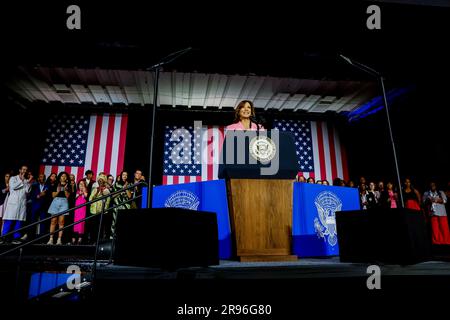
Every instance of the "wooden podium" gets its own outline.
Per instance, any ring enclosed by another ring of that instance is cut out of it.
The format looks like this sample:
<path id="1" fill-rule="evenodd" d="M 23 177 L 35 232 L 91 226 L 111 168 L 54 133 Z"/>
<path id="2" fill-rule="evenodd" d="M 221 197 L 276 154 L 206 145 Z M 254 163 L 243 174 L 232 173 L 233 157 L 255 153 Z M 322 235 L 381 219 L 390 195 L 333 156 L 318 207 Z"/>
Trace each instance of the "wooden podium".
<path id="1" fill-rule="evenodd" d="M 257 133 L 253 131 L 237 131 L 227 132 L 224 142 L 221 155 L 222 162 L 219 166 L 219 178 L 227 179 L 227 191 L 232 232 L 234 236 L 235 255 L 241 261 L 285 261 L 296 260 L 297 256 L 291 255 L 292 239 L 293 183 L 298 170 L 294 137 L 291 133 L 274 130 L 269 130 Z M 260 162 L 254 153 L 267 151 L 271 150 L 272 156 L 268 162 Z M 263 171 L 272 166 L 277 168 L 273 171 Z"/>
<path id="2" fill-rule="evenodd" d="M 297 260 L 297 256 L 291 255 L 292 231 L 293 180 L 279 179 L 227 179 L 227 191 L 229 203 L 231 227 L 235 237 L 236 255 L 240 261 L 290 261 Z"/>

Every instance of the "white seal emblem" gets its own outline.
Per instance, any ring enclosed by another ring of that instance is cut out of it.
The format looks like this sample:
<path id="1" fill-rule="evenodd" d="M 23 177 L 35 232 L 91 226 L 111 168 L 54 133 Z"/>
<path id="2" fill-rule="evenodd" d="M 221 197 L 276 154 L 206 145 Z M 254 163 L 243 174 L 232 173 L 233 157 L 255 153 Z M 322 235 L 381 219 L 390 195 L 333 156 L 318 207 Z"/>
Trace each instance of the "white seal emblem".
<path id="1" fill-rule="evenodd" d="M 255 160 L 265 163 L 269 162 L 274 158 L 276 154 L 276 146 L 272 139 L 268 137 L 264 136 L 256 136 L 251 140 L 249 145 L 250 153 Z"/>
<path id="2" fill-rule="evenodd" d="M 181 208 L 193 210 L 197 210 L 200 203 L 200 201 L 198 197 L 192 192 L 185 190 L 180 190 L 175 192 L 168 197 L 165 202 L 165 207 L 170 208 Z"/>
<path id="3" fill-rule="evenodd" d="M 337 242 L 337 235 L 335 213 L 336 211 L 340 211 L 342 208 L 342 203 L 340 199 L 332 192 L 328 191 L 324 191 L 319 193 L 315 200 L 315 205 L 317 209 L 318 217 L 314 219 L 314 227 L 319 238 L 323 238 L 325 242 L 326 240 L 331 246 L 335 246 Z"/>

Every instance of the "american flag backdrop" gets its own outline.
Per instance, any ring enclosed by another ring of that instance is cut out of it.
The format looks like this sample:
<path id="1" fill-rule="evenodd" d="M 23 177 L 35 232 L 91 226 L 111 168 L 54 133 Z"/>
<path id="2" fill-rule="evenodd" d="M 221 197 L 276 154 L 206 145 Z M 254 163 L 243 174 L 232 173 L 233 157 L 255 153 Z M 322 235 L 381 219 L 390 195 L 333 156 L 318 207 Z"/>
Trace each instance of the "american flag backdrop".
<path id="1" fill-rule="evenodd" d="M 218 173 L 219 159 L 224 137 L 224 126 L 205 126 L 197 127 L 195 131 L 193 126 L 183 126 L 179 127 L 173 126 L 165 126 L 164 144 L 163 185 L 214 180 L 218 179 Z M 177 163 L 177 157 L 180 161 L 182 156 L 185 162 L 190 162 L 190 164 L 181 164 Z M 187 149 L 190 140 L 191 145 Z"/>
<path id="2" fill-rule="evenodd" d="M 214 180 L 218 179 L 218 163 L 224 137 L 224 127 L 218 126 L 204 126 L 194 131 L 193 126 L 166 126 L 164 140 L 163 185 Z M 331 183 L 332 179 L 337 177 L 348 180 L 348 169 L 345 151 L 340 142 L 339 137 L 334 127 L 325 122 L 321 121 L 275 120 L 274 127 L 282 131 L 289 131 L 294 135 L 295 140 L 299 174 L 307 178 L 312 177 L 316 180 L 327 180 Z M 191 163 L 185 164 L 176 163 L 182 158 Z M 191 143 L 190 147 L 187 147 L 190 139 Z"/>
<path id="3" fill-rule="evenodd" d="M 111 174 L 115 177 L 119 174 L 123 167 L 126 137 L 128 117 L 126 114 L 103 114 L 99 115 L 56 115 L 50 118 L 48 123 L 46 140 L 40 167 L 40 172 L 45 173 L 47 177 L 52 173 L 58 173 L 64 171 L 74 174 L 78 180 L 82 179 L 86 170 L 91 169 L 96 176 L 101 172 Z"/>
<path id="4" fill-rule="evenodd" d="M 345 150 L 341 145 L 338 133 L 333 126 L 324 121 L 279 120 L 274 120 L 274 128 L 294 134 L 299 174 L 307 178 L 311 177 L 317 180 L 327 180 L 331 183 L 333 179 L 338 177 L 348 181 L 348 170 Z"/>

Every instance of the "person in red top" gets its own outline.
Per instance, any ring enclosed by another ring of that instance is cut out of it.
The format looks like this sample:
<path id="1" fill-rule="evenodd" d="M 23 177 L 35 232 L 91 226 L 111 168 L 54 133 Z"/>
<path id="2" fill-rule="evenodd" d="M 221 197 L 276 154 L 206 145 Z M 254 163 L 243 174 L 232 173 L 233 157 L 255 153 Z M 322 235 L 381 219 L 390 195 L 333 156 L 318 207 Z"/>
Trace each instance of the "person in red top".
<path id="1" fill-rule="evenodd" d="M 407 208 L 415 210 L 421 210 L 421 196 L 419 192 L 412 186 L 411 181 L 408 177 L 404 180 L 403 197 L 403 198 L 405 202 L 405 208 Z"/>

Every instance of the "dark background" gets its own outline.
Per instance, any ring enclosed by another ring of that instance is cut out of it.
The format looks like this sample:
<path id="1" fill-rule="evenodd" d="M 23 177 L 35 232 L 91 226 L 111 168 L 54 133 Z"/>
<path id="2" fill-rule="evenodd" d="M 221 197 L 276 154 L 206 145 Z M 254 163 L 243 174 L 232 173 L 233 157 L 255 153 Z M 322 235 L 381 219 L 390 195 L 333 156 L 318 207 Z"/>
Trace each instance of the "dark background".
<path id="1" fill-rule="evenodd" d="M 371 2 L 352 2 L 342 5 L 317 2 L 313 5 L 295 5 L 281 1 L 265 4 L 228 1 L 216 4 L 210 2 L 151 4 L 130 1 L 117 3 L 108 2 L 64 1 L 56 4 L 15 2 L 3 6 L 1 24 L 2 54 L 0 58 L 2 81 L 0 96 L 0 112 L 2 139 L 1 171 L 16 169 L 23 161 L 37 170 L 48 115 L 56 113 L 74 113 L 94 110 L 94 106 L 66 106 L 57 104 L 27 103 L 16 96 L 4 86 L 18 67 L 39 65 L 57 67 L 144 69 L 169 53 L 191 45 L 194 50 L 171 65 L 166 71 L 249 74 L 319 79 L 350 80 L 366 80 L 370 77 L 337 59 L 339 52 L 373 67 L 385 75 L 387 88 L 403 87 L 413 85 L 413 90 L 390 105 L 394 135 L 396 141 L 401 174 L 412 176 L 421 190 L 429 178 L 438 178 L 442 184 L 449 181 L 450 147 L 448 129 L 449 51 L 447 43 L 450 26 L 450 11 L 448 7 L 379 3 L 382 15 L 382 30 L 370 30 L 366 29 L 366 8 Z M 384 110 L 354 123 L 349 123 L 343 115 L 330 114 L 322 115 L 339 126 L 344 144 L 347 148 L 350 174 L 355 181 L 362 174 L 371 179 L 393 179 L 395 174 Z M 118 111 L 129 112 L 129 124 L 125 163 L 126 169 L 132 171 L 139 167 L 148 174 L 149 141 L 151 117 L 151 107 L 119 106 Z M 164 124 L 197 119 L 217 125 L 230 123 L 233 117 L 231 109 L 222 113 L 211 111 L 190 112 L 167 110 L 159 110 L 156 132 L 160 134 Z M 82 31 L 66 30 L 66 9 L 69 4 L 80 4 L 82 14 Z M 161 182 L 161 139 L 155 138 L 154 183 Z M 301 114 L 282 113 L 286 117 L 306 117 Z M 96 111 L 107 110 L 108 106 L 95 106 Z"/>

